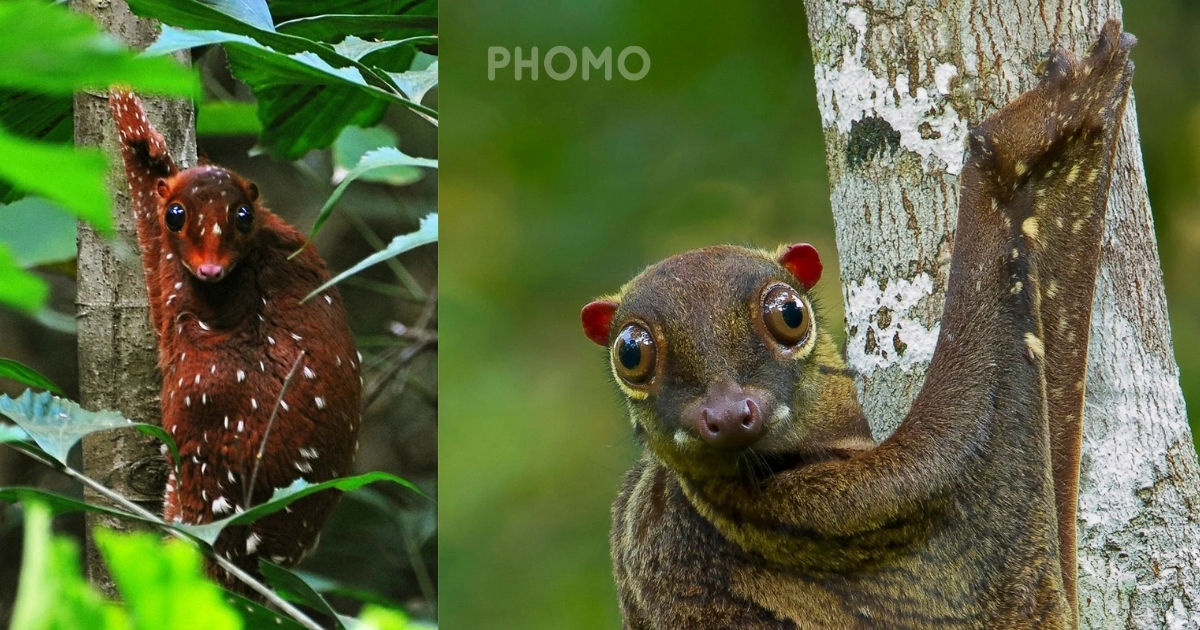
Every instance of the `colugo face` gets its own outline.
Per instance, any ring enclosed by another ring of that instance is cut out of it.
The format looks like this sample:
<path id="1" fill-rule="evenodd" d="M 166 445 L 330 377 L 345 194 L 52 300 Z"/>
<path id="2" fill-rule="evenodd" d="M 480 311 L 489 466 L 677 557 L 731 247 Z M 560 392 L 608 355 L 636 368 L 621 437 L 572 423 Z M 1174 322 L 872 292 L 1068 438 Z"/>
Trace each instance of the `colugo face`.
<path id="1" fill-rule="evenodd" d="M 589 337 L 607 347 L 613 376 L 627 400 L 634 428 L 662 459 L 680 465 L 702 461 L 715 464 L 737 460 L 748 448 L 764 454 L 794 448 L 802 428 L 795 427 L 795 410 L 805 401 L 804 376 L 817 368 L 810 358 L 818 340 L 818 323 L 806 292 L 819 276 L 819 259 L 809 245 L 786 249 L 784 255 L 798 247 L 806 248 L 788 260 L 799 274 L 767 252 L 729 246 L 713 247 L 677 255 L 652 266 L 628 283 L 614 299 L 594 302 L 583 310 L 584 327 Z"/>
<path id="2" fill-rule="evenodd" d="M 190 169 L 158 182 L 157 191 L 160 198 L 160 226 L 174 253 L 194 277 L 205 282 L 218 282 L 232 271 L 258 228 L 257 187 L 223 168 L 212 166 L 203 166 Z"/>

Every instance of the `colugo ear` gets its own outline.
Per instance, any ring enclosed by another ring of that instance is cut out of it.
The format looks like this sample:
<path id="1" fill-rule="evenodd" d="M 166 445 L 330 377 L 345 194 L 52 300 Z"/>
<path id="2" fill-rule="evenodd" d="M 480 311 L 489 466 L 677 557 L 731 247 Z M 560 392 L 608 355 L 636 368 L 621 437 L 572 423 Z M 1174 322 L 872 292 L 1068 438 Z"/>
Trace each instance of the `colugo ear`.
<path id="1" fill-rule="evenodd" d="M 170 186 L 166 180 L 159 178 L 156 183 L 156 192 L 160 198 L 165 199 L 170 195 Z"/>
<path id="2" fill-rule="evenodd" d="M 810 290 L 819 280 L 823 269 L 818 252 L 812 245 L 805 243 L 789 245 L 778 258 L 778 262 L 784 267 L 804 286 L 805 290 Z"/>
<path id="3" fill-rule="evenodd" d="M 609 334 L 613 317 L 618 306 L 616 302 L 605 300 L 597 300 L 588 304 L 582 309 L 581 316 L 582 324 L 585 335 L 598 345 L 607 346 Z"/>
<path id="4" fill-rule="evenodd" d="M 259 197 L 259 190 L 256 184 L 252 182 L 249 182 L 247 187 L 247 191 L 249 198 L 251 202 L 257 201 Z"/>

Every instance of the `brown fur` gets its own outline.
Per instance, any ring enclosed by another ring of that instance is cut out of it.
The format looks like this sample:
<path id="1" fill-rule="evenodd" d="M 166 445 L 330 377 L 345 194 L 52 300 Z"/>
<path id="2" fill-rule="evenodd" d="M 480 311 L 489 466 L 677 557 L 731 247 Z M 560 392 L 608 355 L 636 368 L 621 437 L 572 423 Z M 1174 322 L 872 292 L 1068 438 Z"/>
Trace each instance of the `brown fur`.
<path id="1" fill-rule="evenodd" d="M 781 356 L 753 322 L 763 286 L 782 281 L 803 294 L 803 286 L 766 252 L 717 246 L 672 257 L 644 271 L 616 295 L 608 344 L 631 321 L 653 334 L 659 363 L 653 380 L 641 389 L 625 384 L 631 419 L 648 448 L 628 476 L 613 510 L 612 553 L 626 629 L 807 628 L 1076 628 L 1074 543 L 1080 433 L 1091 301 L 1115 143 L 1132 73 L 1127 57 L 1134 40 L 1111 20 L 1088 58 L 1079 62 L 1055 51 L 1041 82 L 971 132 L 969 158 L 961 177 L 959 220 L 939 341 L 923 387 L 901 427 L 878 447 L 871 444 L 851 380 L 818 315 L 815 344 L 797 357 Z M 690 437 L 680 412 L 717 383 L 734 382 L 762 402 L 764 418 L 785 409 L 754 446 L 743 452 L 720 451 Z"/>

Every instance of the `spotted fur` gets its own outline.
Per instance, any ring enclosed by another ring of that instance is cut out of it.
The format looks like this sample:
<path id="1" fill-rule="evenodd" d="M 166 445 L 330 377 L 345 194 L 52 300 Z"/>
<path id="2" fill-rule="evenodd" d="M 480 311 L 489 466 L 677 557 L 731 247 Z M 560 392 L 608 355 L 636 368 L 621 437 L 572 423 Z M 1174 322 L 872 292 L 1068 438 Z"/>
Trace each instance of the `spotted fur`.
<path id="1" fill-rule="evenodd" d="M 148 293 L 151 319 L 157 334 L 162 386 L 163 426 L 178 444 L 180 478 L 172 471 L 166 488 L 164 519 L 195 525 L 230 516 L 269 499 L 273 491 L 301 479 L 317 483 L 348 474 L 357 448 L 361 398 L 361 364 L 336 287 L 302 304 L 304 297 L 331 277 L 311 245 L 289 261 L 288 256 L 306 243 L 301 234 L 261 204 L 256 187 L 232 172 L 211 164 L 181 171 L 171 158 L 161 135 L 151 125 L 137 96 L 117 88 L 109 96 L 131 193 Z M 227 528 L 216 541 L 216 551 L 255 573 L 259 556 L 286 565 L 298 563 L 314 544 L 339 495 L 330 490 L 301 500 L 251 526 Z M 175 203 L 184 206 L 186 221 L 177 232 L 168 227 L 164 212 Z M 196 276 L 200 264 L 215 264 L 223 271 L 219 280 L 204 282 Z M 244 205 L 253 212 L 251 229 L 238 228 L 236 213 Z M 256 476 L 254 462 L 265 437 L 267 446 Z M 294 364 L 297 368 L 285 391 L 282 386 Z"/>

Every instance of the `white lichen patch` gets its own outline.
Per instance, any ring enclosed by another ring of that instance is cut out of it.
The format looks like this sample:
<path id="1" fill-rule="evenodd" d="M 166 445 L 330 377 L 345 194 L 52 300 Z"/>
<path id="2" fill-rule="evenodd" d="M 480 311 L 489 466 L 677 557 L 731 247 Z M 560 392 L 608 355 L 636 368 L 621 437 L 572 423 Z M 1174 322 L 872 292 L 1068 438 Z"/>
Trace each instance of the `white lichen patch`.
<path id="1" fill-rule="evenodd" d="M 843 48 L 840 64 L 835 66 L 816 63 L 815 71 L 819 108 L 825 128 L 836 126 L 842 135 L 850 132 L 852 123 L 874 116 L 884 119 L 899 133 L 901 147 L 922 156 L 925 171 L 941 166 L 949 174 L 958 175 L 964 162 L 967 126 L 945 97 L 950 91 L 950 82 L 958 73 L 957 67 L 948 63 L 939 64 L 934 71 L 935 95 L 922 86 L 910 91 L 911 78 L 906 74 L 897 74 L 893 86 L 886 76 L 877 76 L 863 64 L 864 46 L 867 35 L 867 15 L 861 8 L 851 7 L 847 12 L 847 21 L 857 33 L 855 46 Z M 937 157 L 941 164 L 933 162 L 932 157 Z"/>
<path id="2" fill-rule="evenodd" d="M 850 367 L 865 376 L 869 376 L 876 370 L 896 366 L 906 372 L 915 365 L 926 363 L 932 358 L 940 327 L 926 328 L 911 310 L 934 291 L 933 277 L 926 273 L 921 273 L 911 280 L 891 279 L 884 290 L 873 277 L 868 277 L 860 284 L 849 282 L 845 288 L 847 331 L 847 356 Z M 885 322 L 878 315 L 885 308 L 888 315 Z M 897 343 L 903 344 L 903 353 L 896 350 Z"/>

